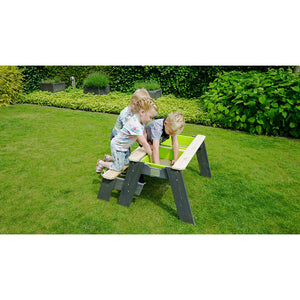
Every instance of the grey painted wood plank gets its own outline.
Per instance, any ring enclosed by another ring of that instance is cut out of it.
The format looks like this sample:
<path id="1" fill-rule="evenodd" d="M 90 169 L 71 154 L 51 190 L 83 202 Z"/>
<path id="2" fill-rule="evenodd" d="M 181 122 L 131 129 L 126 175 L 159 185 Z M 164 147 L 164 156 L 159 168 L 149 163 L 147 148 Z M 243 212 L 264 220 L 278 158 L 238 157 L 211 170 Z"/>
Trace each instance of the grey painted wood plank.
<path id="1" fill-rule="evenodd" d="M 197 152 L 197 157 L 200 170 L 201 176 L 209 177 L 211 178 L 212 176 L 210 167 L 209 163 L 206 149 L 205 142 L 203 142 Z"/>
<path id="2" fill-rule="evenodd" d="M 184 180 L 182 173 L 183 172 L 178 170 L 174 170 L 171 168 L 167 167 L 166 169 L 169 176 L 169 181 L 171 185 L 173 195 L 177 209 L 178 214 L 180 219 L 185 222 L 195 225 L 195 224 L 188 196 L 185 185 Z"/>
<path id="3" fill-rule="evenodd" d="M 144 162 L 133 162 L 131 161 L 129 166 L 123 186 L 119 197 L 118 204 L 120 204 L 126 206 L 130 206 L 133 196 L 136 190 L 141 173 L 144 166 Z"/>

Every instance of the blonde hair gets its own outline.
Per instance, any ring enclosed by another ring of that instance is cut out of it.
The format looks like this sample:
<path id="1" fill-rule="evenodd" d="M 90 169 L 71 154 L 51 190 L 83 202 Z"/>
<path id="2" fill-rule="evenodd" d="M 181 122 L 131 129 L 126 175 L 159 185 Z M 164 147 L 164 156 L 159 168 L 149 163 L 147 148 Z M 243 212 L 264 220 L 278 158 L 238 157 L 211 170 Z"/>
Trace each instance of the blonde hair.
<path id="1" fill-rule="evenodd" d="M 158 111 L 158 107 L 156 103 L 149 97 L 145 97 L 145 96 L 141 98 L 135 103 L 134 109 L 134 113 L 136 113 L 140 111 L 141 110 L 145 110 L 143 111 L 147 112 L 153 108 L 157 113 Z"/>
<path id="2" fill-rule="evenodd" d="M 131 98 L 131 105 L 134 102 L 136 102 L 141 99 L 141 98 L 146 97 L 150 98 L 150 96 L 148 92 L 145 88 L 141 88 L 143 89 L 137 89 L 133 94 Z"/>
<path id="3" fill-rule="evenodd" d="M 181 113 L 177 112 L 172 112 L 174 113 L 169 114 L 167 118 L 166 119 L 167 124 L 170 129 L 175 133 L 173 134 L 179 134 L 183 131 L 185 123 L 184 117 Z"/>

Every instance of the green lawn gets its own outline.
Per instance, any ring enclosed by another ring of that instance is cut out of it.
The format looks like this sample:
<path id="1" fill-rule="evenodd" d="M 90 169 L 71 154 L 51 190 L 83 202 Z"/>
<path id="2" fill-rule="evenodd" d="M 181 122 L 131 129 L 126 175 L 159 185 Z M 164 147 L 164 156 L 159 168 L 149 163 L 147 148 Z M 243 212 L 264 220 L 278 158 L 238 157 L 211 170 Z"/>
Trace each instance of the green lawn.
<path id="1" fill-rule="evenodd" d="M 182 234 L 245 233 L 259 234 L 270 233 L 277 234 L 300 233 L 300 140 L 259 136 L 216 128 L 187 124 L 182 134 L 187 135 L 206 134 L 206 145 L 213 178 L 200 177 L 196 155 L 183 173 L 196 226 L 179 221 L 170 185 L 166 180 L 146 177 L 146 184 L 140 196 L 135 196 L 129 208 L 117 204 L 119 192 L 114 191 L 109 202 L 96 199 L 102 178 L 95 173 L 96 160 L 109 152 L 110 146 L 109 135 L 118 115 L 105 114 L 29 105 L 17 105 L 0 108 L 0 233 L 67 233 L 71 234 L 98 233 Z"/>

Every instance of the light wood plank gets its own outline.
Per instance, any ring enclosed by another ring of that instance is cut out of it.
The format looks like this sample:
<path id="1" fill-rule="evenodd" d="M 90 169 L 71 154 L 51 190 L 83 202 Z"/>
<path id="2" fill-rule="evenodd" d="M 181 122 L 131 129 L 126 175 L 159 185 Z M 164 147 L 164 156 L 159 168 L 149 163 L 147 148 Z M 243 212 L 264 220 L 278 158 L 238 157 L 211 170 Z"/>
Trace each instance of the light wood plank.
<path id="1" fill-rule="evenodd" d="M 118 176 L 124 171 L 128 168 L 129 165 L 125 165 L 123 170 L 121 171 L 117 171 L 108 169 L 103 175 L 102 173 L 102 177 L 109 180 L 113 180 L 114 179 Z"/>
<path id="2" fill-rule="evenodd" d="M 133 151 L 129 157 L 129 160 L 134 162 L 138 162 L 146 156 L 147 154 L 143 148 L 141 147 L 138 148 Z"/>
<path id="3" fill-rule="evenodd" d="M 136 149 L 130 154 L 129 159 L 130 160 L 136 162 L 140 161 L 140 160 L 146 156 L 146 153 L 143 148 L 139 147 Z M 102 173 L 102 177 L 109 180 L 113 180 L 114 179 L 127 169 L 129 165 L 125 165 L 123 170 L 122 171 L 108 170 L 103 174 Z"/>
<path id="4" fill-rule="evenodd" d="M 179 170 L 184 170 L 187 166 L 203 142 L 205 138 L 205 136 L 201 135 L 197 135 L 190 145 L 188 147 L 176 162 L 172 167 L 172 169 Z"/>

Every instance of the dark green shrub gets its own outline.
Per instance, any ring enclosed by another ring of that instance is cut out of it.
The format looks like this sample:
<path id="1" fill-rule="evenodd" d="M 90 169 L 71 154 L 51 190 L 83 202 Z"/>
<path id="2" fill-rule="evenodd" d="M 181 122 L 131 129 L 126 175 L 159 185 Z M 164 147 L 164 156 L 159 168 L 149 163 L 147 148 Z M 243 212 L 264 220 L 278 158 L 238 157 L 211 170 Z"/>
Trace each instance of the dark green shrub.
<path id="1" fill-rule="evenodd" d="M 243 70 L 249 70 L 254 69 L 263 70 L 267 70 L 267 66 L 112 66 L 109 72 L 112 78 L 112 90 L 116 90 L 124 92 L 128 92 L 132 93 L 134 90 L 133 86 L 136 81 L 145 79 L 150 80 L 155 80 L 159 82 L 164 93 L 165 94 L 172 94 L 178 97 L 193 98 L 201 96 L 206 89 L 209 83 L 214 80 L 218 72 L 225 70 L 232 70 L 236 69 Z"/>
<path id="2" fill-rule="evenodd" d="M 61 78 L 59 76 L 55 76 L 54 79 L 55 82 L 61 82 Z"/>
<path id="3" fill-rule="evenodd" d="M 134 85 L 134 90 L 144 88 L 147 90 L 156 90 L 160 88 L 161 87 L 159 82 L 155 80 L 146 80 L 144 81 L 136 81 Z"/>
<path id="4" fill-rule="evenodd" d="M 47 78 L 42 80 L 41 82 L 44 83 L 56 83 L 61 82 L 61 80 L 59 76 L 55 76 L 52 80 L 52 78 Z"/>
<path id="5" fill-rule="evenodd" d="M 222 127 L 243 130 L 253 133 L 272 135 L 276 135 L 300 137 L 300 77 L 290 70 L 286 70 L 282 69 L 270 69 L 266 72 L 248 71 L 250 72 L 240 72 L 236 71 L 219 73 L 214 81 L 210 83 L 207 91 L 201 98 L 204 102 L 204 106 L 214 123 Z"/>
<path id="6" fill-rule="evenodd" d="M 144 67 L 142 66 L 112 66 L 109 72 L 111 80 L 111 90 L 116 91 L 118 91 L 126 93 L 133 93 L 134 91 L 134 83 L 139 80 L 144 80 L 142 79 L 147 78 L 145 74 Z"/>
<path id="7" fill-rule="evenodd" d="M 112 88 L 119 91 L 132 93 L 134 90 L 134 84 L 136 81 L 147 80 L 154 80 L 159 82 L 164 93 L 165 94 L 173 94 L 178 97 L 190 97 L 188 98 L 202 96 L 203 90 L 211 79 L 214 73 L 216 72 L 214 67 L 203 66 L 113 66 L 110 72 L 112 79 Z"/>
<path id="8" fill-rule="evenodd" d="M 106 87 L 109 83 L 109 79 L 107 75 L 104 73 L 100 72 L 96 72 L 91 74 L 84 80 L 83 85 L 87 87 L 97 87 L 102 88 Z"/>
<path id="9" fill-rule="evenodd" d="M 6 106 L 10 104 L 18 101 L 22 95 L 23 91 L 23 85 L 22 70 L 14 66 L 0 66 L 0 107 L 2 106 Z"/>
<path id="10" fill-rule="evenodd" d="M 21 69 L 23 69 L 23 81 L 24 91 L 25 93 L 29 93 L 40 89 L 40 85 L 39 85 L 43 77 L 44 79 L 46 75 L 45 72 L 45 67 L 43 66 L 20 66 Z"/>
<path id="11" fill-rule="evenodd" d="M 25 91 L 28 92 L 39 89 L 39 84 L 42 78 L 52 78 L 55 76 L 60 76 L 61 80 L 65 82 L 66 87 L 73 86 L 70 77 L 75 76 L 76 88 L 82 88 L 84 79 L 91 73 L 100 71 L 106 73 L 110 79 L 110 91 L 120 91 L 126 93 L 134 93 L 134 83 L 139 80 L 155 80 L 159 82 L 165 94 L 173 94 L 178 97 L 192 98 L 201 96 L 210 82 L 214 80 L 218 72 L 223 71 L 230 71 L 234 70 L 245 71 L 254 70 L 263 71 L 267 71 L 268 66 L 26 66 L 24 71 L 26 84 Z"/>
<path id="12" fill-rule="evenodd" d="M 209 72 L 213 69 L 211 67 L 191 66 L 146 66 L 145 71 L 150 79 L 158 80 L 161 84 L 164 94 L 173 94 L 179 97 L 186 97 L 190 98 L 194 97 L 198 97 L 203 94 L 203 90 L 210 80 L 207 72 Z"/>
<path id="13" fill-rule="evenodd" d="M 75 77 L 76 85 L 77 88 L 82 88 L 83 86 L 83 82 L 89 75 L 90 74 L 96 72 L 103 72 L 109 75 L 109 71 L 111 67 L 107 66 L 45 66 L 45 76 L 44 78 L 48 77 L 50 78 L 55 76 L 59 76 L 63 82 L 64 81 L 66 83 L 66 87 L 70 87 L 72 86 L 72 82 L 70 78 L 73 76 Z"/>

